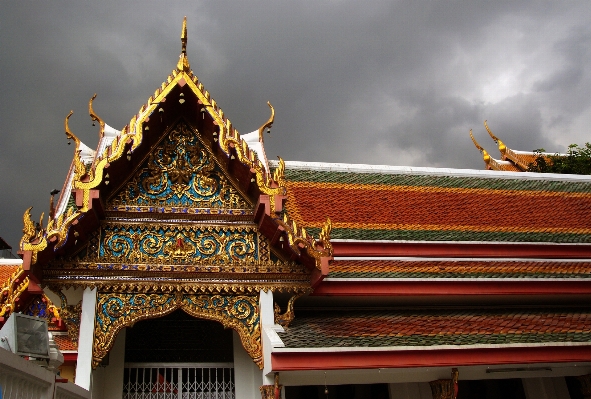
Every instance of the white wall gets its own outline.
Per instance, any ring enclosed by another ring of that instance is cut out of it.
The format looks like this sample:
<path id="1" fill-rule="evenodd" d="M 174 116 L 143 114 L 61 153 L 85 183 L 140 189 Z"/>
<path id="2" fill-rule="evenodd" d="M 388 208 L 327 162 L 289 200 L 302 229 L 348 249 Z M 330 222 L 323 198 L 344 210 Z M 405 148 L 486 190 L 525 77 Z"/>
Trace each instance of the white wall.
<path id="1" fill-rule="evenodd" d="M 259 388 L 262 381 L 262 373 L 258 366 L 254 362 L 250 356 L 243 347 L 237 332 L 233 330 L 233 344 L 234 362 L 235 384 L 235 399 L 260 399 L 261 396 Z"/>

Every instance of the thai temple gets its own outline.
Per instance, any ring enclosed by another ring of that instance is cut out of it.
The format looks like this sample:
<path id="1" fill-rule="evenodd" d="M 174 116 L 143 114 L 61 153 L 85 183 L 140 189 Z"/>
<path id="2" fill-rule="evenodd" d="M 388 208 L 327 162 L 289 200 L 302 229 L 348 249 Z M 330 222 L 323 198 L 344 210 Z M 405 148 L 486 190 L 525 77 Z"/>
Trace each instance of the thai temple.
<path id="1" fill-rule="evenodd" d="M 483 155 L 487 170 L 444 169 L 270 160 L 265 151 L 264 135 L 274 122 L 275 109 L 268 103 L 270 117 L 251 133 L 240 134 L 189 66 L 186 19 L 182 27 L 180 57 L 173 70 L 123 129 L 112 128 L 93 110 L 94 94 L 87 107 L 100 135 L 94 149 L 81 142 L 65 117 L 65 133 L 75 153 L 62 188 L 41 220 L 26 209 L 18 259 L 0 258 L 0 325 L 16 312 L 45 318 L 64 359 L 59 376 L 91 392 L 92 399 L 179 398 L 486 399 L 591 399 L 591 176 L 523 173 L 535 154 L 511 150 L 486 127 L 502 154 L 495 160 L 471 136 Z"/>

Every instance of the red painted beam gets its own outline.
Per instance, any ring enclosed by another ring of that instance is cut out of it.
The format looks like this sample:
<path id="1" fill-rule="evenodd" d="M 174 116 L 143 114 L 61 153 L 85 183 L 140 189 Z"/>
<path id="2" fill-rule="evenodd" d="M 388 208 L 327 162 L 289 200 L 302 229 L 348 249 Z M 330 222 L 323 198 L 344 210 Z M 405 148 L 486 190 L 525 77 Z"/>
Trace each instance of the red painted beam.
<path id="1" fill-rule="evenodd" d="M 381 243 L 361 242 L 333 242 L 334 257 L 357 256 L 409 256 L 432 257 L 485 257 L 534 258 L 545 258 L 578 259 L 591 258 L 591 244 L 556 244 L 542 243 L 538 244 L 524 243 L 466 243 L 408 242 L 404 243 L 394 242 Z"/>
<path id="2" fill-rule="evenodd" d="M 63 353 L 64 358 L 64 362 L 76 362 L 77 360 L 77 353 Z"/>
<path id="3" fill-rule="evenodd" d="M 386 281 L 382 282 L 374 281 L 336 281 L 324 280 L 314 291 L 312 295 L 325 296 L 407 296 L 476 295 L 591 295 L 591 281 L 551 281 L 474 281 L 469 278 L 464 281 Z"/>
<path id="4" fill-rule="evenodd" d="M 541 347 L 484 348 L 472 349 L 446 349 L 395 351 L 366 351 L 344 352 L 274 352 L 271 357 L 273 371 L 308 370 L 372 369 L 379 368 L 449 367 L 486 365 L 541 363 L 587 362 L 591 361 L 591 346 L 558 346 L 550 347 Z"/>

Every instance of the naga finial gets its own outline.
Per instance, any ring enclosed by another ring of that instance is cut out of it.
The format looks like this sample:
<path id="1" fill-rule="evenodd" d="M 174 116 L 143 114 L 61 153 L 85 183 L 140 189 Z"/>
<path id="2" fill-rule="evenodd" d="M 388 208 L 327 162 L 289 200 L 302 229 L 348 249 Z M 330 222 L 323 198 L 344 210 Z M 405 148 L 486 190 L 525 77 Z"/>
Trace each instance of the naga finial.
<path id="1" fill-rule="evenodd" d="M 31 218 L 31 212 L 30 212 L 33 207 L 31 205 L 25 212 L 23 216 L 23 225 L 24 223 L 23 232 L 23 236 L 20 242 L 30 242 L 36 235 L 36 229 L 34 223 Z"/>
<path id="2" fill-rule="evenodd" d="M 472 132 L 472 130 L 471 128 L 469 133 L 472 140 L 477 149 L 478 149 L 483 156 L 483 160 L 487 165 L 490 161 L 490 157 L 486 150 L 482 147 L 479 144 L 475 139 Z"/>
<path id="3" fill-rule="evenodd" d="M 69 119 L 73 113 L 73 111 L 71 111 L 65 119 L 64 125 L 65 129 L 65 133 L 69 141 L 70 140 L 75 140 L 76 146 L 74 153 L 74 170 L 76 178 L 77 179 L 81 178 L 86 172 L 85 166 L 80 159 L 79 154 L 80 147 L 81 143 L 80 139 L 70 130 L 69 125 Z"/>
<path id="4" fill-rule="evenodd" d="M 270 108 L 271 110 L 271 114 L 268 120 L 258 129 L 259 135 L 259 141 L 264 144 L 264 132 L 266 128 L 268 130 L 267 131 L 270 135 L 270 130 L 274 122 L 274 118 L 275 114 L 274 108 L 270 102 L 268 100 L 267 104 Z"/>
<path id="5" fill-rule="evenodd" d="M 332 228 L 332 222 L 331 220 L 328 216 L 327 219 L 321 230 L 319 234 L 319 240 L 325 248 L 329 245 L 330 241 L 330 236 Z"/>
<path id="6" fill-rule="evenodd" d="M 183 20 L 182 30 L 181 35 L 181 45 L 182 43 L 181 54 L 179 60 L 177 64 L 177 69 L 180 71 L 190 72 L 190 67 L 186 53 L 187 39 L 187 34 L 186 15 Z"/>
<path id="7" fill-rule="evenodd" d="M 96 124 L 93 122 L 98 122 L 100 127 L 100 138 L 102 138 L 104 134 L 105 122 L 97 115 L 95 113 L 92 106 L 93 102 L 97 95 L 95 92 L 94 94 L 89 101 L 88 106 L 89 114 L 94 126 Z"/>
<path id="8" fill-rule="evenodd" d="M 64 123 L 65 133 L 68 139 L 69 140 L 73 140 L 76 144 L 76 149 L 77 151 L 80 145 L 80 141 L 74 133 L 70 130 L 69 125 L 69 119 L 73 113 L 72 109 L 66 117 Z"/>
<path id="9" fill-rule="evenodd" d="M 486 129 L 488 133 L 498 146 L 498 148 L 502 155 L 504 155 L 506 150 L 506 147 L 504 143 L 494 135 L 488 126 L 487 121 L 486 119 L 484 122 L 485 129 Z"/>

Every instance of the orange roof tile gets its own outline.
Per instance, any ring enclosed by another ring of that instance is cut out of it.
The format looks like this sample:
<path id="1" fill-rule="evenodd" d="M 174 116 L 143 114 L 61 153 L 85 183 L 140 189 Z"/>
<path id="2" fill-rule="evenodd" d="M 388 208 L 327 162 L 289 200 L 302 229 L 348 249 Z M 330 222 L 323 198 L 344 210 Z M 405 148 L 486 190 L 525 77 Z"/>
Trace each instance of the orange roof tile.
<path id="1" fill-rule="evenodd" d="M 332 238 L 504 241 L 591 242 L 591 182 L 557 182 L 538 180 L 491 179 L 456 176 L 386 175 L 367 173 L 328 172 L 315 170 L 291 170 L 287 169 L 287 197 L 286 208 L 290 217 L 313 233 L 322 226 L 328 216 L 331 220 L 333 228 Z"/>
<path id="2" fill-rule="evenodd" d="M 72 341 L 69 337 L 68 335 L 59 335 L 53 334 L 53 338 L 55 342 L 60 350 L 61 351 L 77 351 L 77 342 Z"/>

